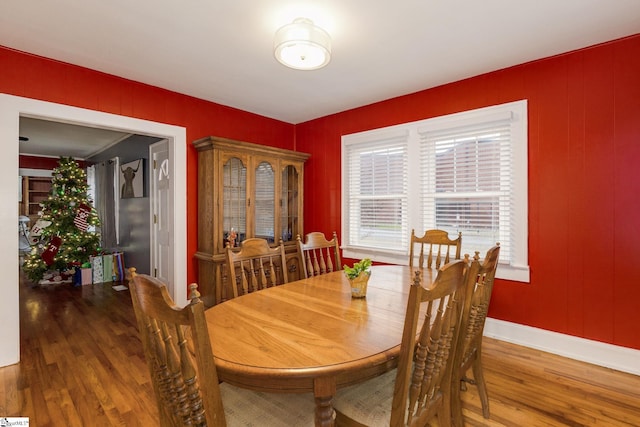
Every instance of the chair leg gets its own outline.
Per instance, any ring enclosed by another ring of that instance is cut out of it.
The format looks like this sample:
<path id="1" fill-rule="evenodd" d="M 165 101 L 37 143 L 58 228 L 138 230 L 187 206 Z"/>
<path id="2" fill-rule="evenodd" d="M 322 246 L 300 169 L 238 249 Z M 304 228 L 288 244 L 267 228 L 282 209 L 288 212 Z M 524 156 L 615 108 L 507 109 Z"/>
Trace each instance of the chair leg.
<path id="1" fill-rule="evenodd" d="M 475 359 L 472 364 L 472 368 L 475 382 L 477 387 L 480 399 L 482 404 L 483 416 L 486 420 L 490 418 L 489 402 L 486 384 L 484 379 L 482 366 L 481 361 L 481 352 L 479 347 L 475 356 Z"/>
<path id="2" fill-rule="evenodd" d="M 453 424 L 452 410 L 455 406 L 452 399 L 454 397 L 452 394 L 454 390 L 448 390 L 450 391 L 443 390 L 443 398 L 442 407 L 438 411 L 437 415 L 438 423 L 439 427 L 451 427 L 455 424 Z"/>
<path id="3" fill-rule="evenodd" d="M 463 427 L 464 425 L 462 409 L 461 389 L 460 385 L 464 383 L 461 379 L 459 375 L 455 375 L 453 379 L 451 386 L 451 421 L 453 426 L 458 427 Z"/>

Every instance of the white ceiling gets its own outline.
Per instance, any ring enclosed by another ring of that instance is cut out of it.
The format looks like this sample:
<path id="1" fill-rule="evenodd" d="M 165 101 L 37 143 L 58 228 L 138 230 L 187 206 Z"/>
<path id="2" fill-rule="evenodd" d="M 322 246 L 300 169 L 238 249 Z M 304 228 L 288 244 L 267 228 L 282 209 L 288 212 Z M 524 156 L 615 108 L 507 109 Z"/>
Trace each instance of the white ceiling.
<path id="1" fill-rule="evenodd" d="M 24 155 L 31 155 L 54 157 L 66 156 L 78 159 L 86 159 L 128 138 L 131 134 L 102 129 L 30 118 L 20 117 L 20 136 L 29 140 L 20 142 L 20 153 Z"/>
<path id="2" fill-rule="evenodd" d="M 0 45 L 105 72 L 294 124 L 401 95 L 406 94 L 537 59 L 640 33 L 640 0 L 315 0 L 191 0 L 187 2 L 160 0 L 51 0 L 36 3 L 22 0 L 1 0 L 0 5 Z M 329 32 L 332 38 L 332 59 L 327 67 L 314 71 L 299 71 L 286 68 L 274 59 L 272 49 L 274 32 L 299 16 L 310 18 Z"/>

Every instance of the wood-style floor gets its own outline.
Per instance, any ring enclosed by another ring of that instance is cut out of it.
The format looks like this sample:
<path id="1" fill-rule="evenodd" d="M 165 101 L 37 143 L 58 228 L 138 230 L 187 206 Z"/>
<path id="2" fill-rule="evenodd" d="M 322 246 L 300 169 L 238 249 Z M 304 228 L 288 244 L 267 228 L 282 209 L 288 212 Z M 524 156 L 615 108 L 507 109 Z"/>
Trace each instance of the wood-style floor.
<path id="1" fill-rule="evenodd" d="M 158 424 L 157 411 L 136 327 L 128 291 L 114 291 L 109 283 L 75 288 L 69 285 L 33 287 L 28 283 L 20 283 L 21 340 L 21 363 L 0 369 L 0 417 L 29 417 L 31 426 L 150 426 Z M 482 418 L 479 400 L 473 386 L 463 393 L 465 422 L 469 426 L 511 426 L 515 427 L 560 426 L 640 426 L 640 377 L 611 370 L 491 339 L 484 339 L 484 363 L 490 398 L 491 420 Z"/>

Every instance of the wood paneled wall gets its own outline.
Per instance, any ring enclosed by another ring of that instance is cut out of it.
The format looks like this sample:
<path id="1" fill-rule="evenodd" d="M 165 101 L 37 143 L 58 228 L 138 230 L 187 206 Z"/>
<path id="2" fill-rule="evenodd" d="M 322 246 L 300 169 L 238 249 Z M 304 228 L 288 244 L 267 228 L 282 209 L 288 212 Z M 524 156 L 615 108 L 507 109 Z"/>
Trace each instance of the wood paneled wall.
<path id="1" fill-rule="evenodd" d="M 187 135 L 187 261 L 188 283 L 197 281 L 196 264 L 192 257 L 197 248 L 197 154 L 190 142 L 210 134 L 282 148 L 293 149 L 295 125 L 282 122 L 236 109 L 95 71 L 6 48 L 0 46 L 0 92 L 18 96 L 36 99 L 185 127 Z"/>
<path id="2" fill-rule="evenodd" d="M 19 168 L 42 169 L 48 170 L 52 170 L 58 166 L 58 158 L 44 157 L 33 156 L 25 155 L 19 155 Z"/>
<path id="3" fill-rule="evenodd" d="M 321 183 L 323 191 L 305 199 L 305 229 L 340 232 L 340 135 L 526 98 L 529 102 L 529 246 L 531 284 L 497 281 L 490 313 L 491 317 L 640 350 L 640 335 L 636 333 L 640 301 L 640 273 L 634 260 L 640 242 L 640 94 L 640 35 L 513 67 L 299 124 L 293 125 L 106 74 L 0 47 L 0 92 L 182 126 L 187 128 L 187 218 L 188 222 L 187 257 L 188 281 L 196 281 L 196 265 L 193 261 L 197 237 L 196 154 L 189 142 L 204 136 L 215 135 L 312 153 L 305 166 L 307 193 Z"/>
<path id="4" fill-rule="evenodd" d="M 489 315 L 495 318 L 621 346 L 640 349 L 640 336 L 637 332 L 640 309 L 640 270 L 635 259 L 640 249 L 640 75 L 640 34 L 609 43 L 513 67 L 299 124 L 296 128 L 297 149 L 311 153 L 305 172 L 307 193 L 321 182 L 325 190 L 305 199 L 305 225 L 307 230 L 340 231 L 340 136 L 345 134 L 528 98 L 529 114 L 529 249 L 531 283 L 497 281 Z"/>

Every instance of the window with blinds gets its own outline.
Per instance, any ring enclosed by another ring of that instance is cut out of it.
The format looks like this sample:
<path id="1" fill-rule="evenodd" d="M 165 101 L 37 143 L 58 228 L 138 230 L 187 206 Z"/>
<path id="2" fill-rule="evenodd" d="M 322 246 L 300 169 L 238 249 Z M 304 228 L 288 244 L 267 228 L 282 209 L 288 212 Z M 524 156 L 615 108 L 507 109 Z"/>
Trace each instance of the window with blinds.
<path id="1" fill-rule="evenodd" d="M 351 258 L 370 257 L 377 261 L 407 264 L 411 228 L 420 235 L 427 229 L 444 229 L 453 237 L 462 232 L 462 253 L 473 255 L 477 250 L 481 256 L 499 241 L 501 249 L 498 277 L 529 282 L 527 235 L 527 102 L 524 100 L 345 136 L 342 140 L 343 190 L 343 256 Z"/>
<path id="2" fill-rule="evenodd" d="M 388 248 L 394 250 L 402 250 L 407 243 L 408 226 L 407 217 L 408 192 L 407 173 L 407 142 L 390 139 L 374 144 L 351 145 L 347 150 L 348 172 L 348 198 L 349 202 L 348 229 L 349 243 L 354 246 L 374 248 Z"/>
<path id="3" fill-rule="evenodd" d="M 420 230 L 435 229 L 445 230 L 454 236 L 461 232 L 463 236 L 462 253 L 473 255 L 476 250 L 483 254 L 497 242 L 501 243 L 501 257 L 508 260 L 510 256 L 510 232 L 513 215 L 512 158 L 511 148 L 510 117 L 506 116 L 502 121 L 483 122 L 476 125 L 430 131 L 423 129 L 418 130 L 420 137 L 421 189 L 422 218 Z"/>

